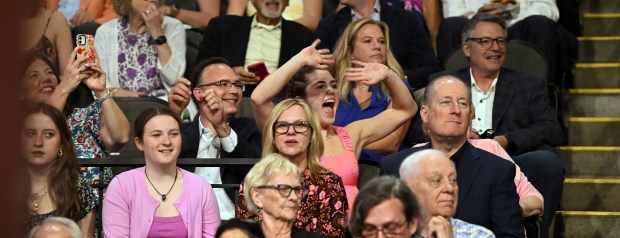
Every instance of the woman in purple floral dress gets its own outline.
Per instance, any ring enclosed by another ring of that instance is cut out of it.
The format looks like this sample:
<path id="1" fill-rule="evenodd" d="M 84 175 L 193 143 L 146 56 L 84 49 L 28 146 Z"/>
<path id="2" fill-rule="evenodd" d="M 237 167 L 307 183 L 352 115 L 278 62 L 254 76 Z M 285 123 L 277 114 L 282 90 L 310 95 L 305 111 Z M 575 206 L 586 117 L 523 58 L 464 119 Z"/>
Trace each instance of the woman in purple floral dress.
<path id="1" fill-rule="evenodd" d="M 319 121 L 306 102 L 302 99 L 287 99 L 276 105 L 263 130 L 263 156 L 275 153 L 279 153 L 298 166 L 299 170 L 302 171 L 301 185 L 308 187 L 308 195 L 302 198 L 300 207 L 293 225 L 297 228 L 331 237 L 344 237 L 346 229 L 348 204 L 342 180 L 339 176 L 322 167 L 318 161 L 323 151 L 323 142 L 321 138 Z M 260 216 L 250 211 L 247 206 L 243 189 L 244 184 L 242 183 L 238 200 L 237 213 L 237 218 L 261 220 Z"/>
<path id="2" fill-rule="evenodd" d="M 153 96 L 166 100 L 168 91 L 184 73 L 186 64 L 185 60 L 186 44 L 184 29 L 182 23 L 177 19 L 165 16 L 157 10 L 159 1 L 144 1 L 118 0 L 113 2 L 114 8 L 119 17 L 108 22 L 99 27 L 96 34 L 95 47 L 99 53 L 102 68 L 108 73 L 107 88 L 120 88 L 116 95 L 128 97 Z"/>
<path id="3" fill-rule="evenodd" d="M 23 99 L 28 102 L 37 103 L 46 103 L 64 111 L 70 129 L 77 158 L 104 158 L 109 156 L 109 150 L 121 148 L 129 139 L 130 127 L 127 118 L 111 97 L 110 91 L 106 89 L 105 72 L 100 69 L 98 62 L 87 66 L 83 65 L 88 58 L 84 57 L 76 59 L 76 50 L 74 50 L 66 67 L 62 78 L 58 77 L 58 72 L 49 59 L 42 55 L 28 55 L 26 61 L 28 65 L 23 76 L 22 87 Z M 93 93 L 96 99 L 91 104 L 84 108 L 80 108 L 70 105 L 70 93 L 74 91 L 82 81 Z M 90 184 L 96 184 L 100 182 L 99 173 L 99 168 L 90 167 L 81 169 L 86 179 Z M 110 181 L 112 175 L 111 170 L 105 169 L 104 176 L 104 181 Z M 87 68 L 95 72 L 90 75 L 81 73 Z"/>

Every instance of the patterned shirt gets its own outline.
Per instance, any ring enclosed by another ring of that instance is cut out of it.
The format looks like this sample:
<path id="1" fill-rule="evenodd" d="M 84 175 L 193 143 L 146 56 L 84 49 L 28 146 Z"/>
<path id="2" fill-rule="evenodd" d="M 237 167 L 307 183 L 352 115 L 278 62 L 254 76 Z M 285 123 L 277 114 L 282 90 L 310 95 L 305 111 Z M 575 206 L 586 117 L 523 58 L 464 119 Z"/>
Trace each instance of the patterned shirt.
<path id="1" fill-rule="evenodd" d="M 321 174 L 318 180 L 312 179 L 309 169 L 305 169 L 303 173 L 301 184 L 309 187 L 309 192 L 307 196 L 302 199 L 301 204 L 294 222 L 294 226 L 300 229 L 325 235 L 329 237 L 344 237 L 346 229 L 348 205 L 343 183 L 340 177 L 332 173 Z M 247 209 L 247 205 L 244 198 L 243 189 L 244 183 L 242 181 L 239 194 L 237 210 L 237 218 L 242 219 L 248 219 L 261 220 L 260 216 L 253 214 Z"/>
<path id="2" fill-rule="evenodd" d="M 469 223 L 455 218 L 451 218 L 452 229 L 454 238 L 462 237 L 463 238 L 496 238 L 492 231 L 482 226 Z"/>
<path id="3" fill-rule="evenodd" d="M 90 159 L 95 158 L 104 158 L 109 157 L 109 151 L 106 149 L 100 132 L 101 128 L 101 115 L 102 107 L 100 102 L 95 101 L 95 102 L 85 108 L 76 108 L 67 119 L 67 123 L 69 127 L 73 140 L 75 154 L 77 158 L 86 158 Z M 100 182 L 99 173 L 99 167 L 82 167 L 81 171 L 86 180 L 91 184 L 97 184 Z M 103 178 L 105 182 L 109 182 L 112 177 L 112 172 L 110 168 L 105 168 L 104 171 Z"/>

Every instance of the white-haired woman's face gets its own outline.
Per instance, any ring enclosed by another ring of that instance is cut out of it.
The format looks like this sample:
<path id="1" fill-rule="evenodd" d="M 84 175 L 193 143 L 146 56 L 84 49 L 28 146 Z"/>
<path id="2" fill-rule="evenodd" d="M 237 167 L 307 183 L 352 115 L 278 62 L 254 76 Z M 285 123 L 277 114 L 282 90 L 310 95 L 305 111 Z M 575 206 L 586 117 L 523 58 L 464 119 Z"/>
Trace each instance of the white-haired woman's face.
<path id="1" fill-rule="evenodd" d="M 269 178 L 263 188 L 255 188 L 252 192 L 252 200 L 262 211 L 262 215 L 264 219 L 274 219 L 292 223 L 296 217 L 300 204 L 301 204 L 302 194 L 294 190 L 290 190 L 288 196 L 285 191 L 280 191 L 277 187 L 288 187 L 286 188 L 302 186 L 299 175 L 281 172 L 275 172 Z"/>

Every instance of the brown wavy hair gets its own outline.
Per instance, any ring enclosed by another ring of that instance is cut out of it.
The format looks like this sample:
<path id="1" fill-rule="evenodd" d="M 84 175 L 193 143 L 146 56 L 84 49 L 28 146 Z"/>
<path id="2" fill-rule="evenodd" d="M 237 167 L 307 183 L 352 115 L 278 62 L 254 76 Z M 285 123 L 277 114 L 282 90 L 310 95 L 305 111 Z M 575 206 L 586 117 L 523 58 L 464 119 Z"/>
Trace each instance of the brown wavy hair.
<path id="1" fill-rule="evenodd" d="M 46 104 L 31 104 L 23 117 L 24 118 L 30 115 L 41 113 L 47 116 L 51 119 L 58 130 L 60 138 L 60 146 L 59 150 L 62 151 L 62 155 L 55 160 L 50 167 L 48 178 L 48 189 L 51 200 L 56 208 L 52 215 L 67 217 L 77 222 L 81 219 L 80 214 L 82 209 L 77 187 L 80 174 L 79 166 L 75 155 L 72 138 L 63 113 L 54 107 Z"/>

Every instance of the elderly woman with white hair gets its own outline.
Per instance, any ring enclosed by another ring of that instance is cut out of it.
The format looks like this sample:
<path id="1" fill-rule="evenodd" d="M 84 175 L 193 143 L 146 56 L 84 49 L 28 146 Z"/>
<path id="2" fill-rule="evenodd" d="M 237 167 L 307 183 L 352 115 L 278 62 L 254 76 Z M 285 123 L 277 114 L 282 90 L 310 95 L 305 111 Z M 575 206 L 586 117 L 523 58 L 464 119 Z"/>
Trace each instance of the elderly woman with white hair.
<path id="1" fill-rule="evenodd" d="M 255 214 L 261 215 L 262 219 L 257 225 L 259 225 L 265 237 L 324 237 L 324 236 L 294 227 L 293 223 L 295 219 L 302 200 L 308 193 L 308 187 L 301 185 L 301 172 L 297 166 L 286 158 L 279 154 L 269 154 L 263 158 L 250 170 L 246 177 L 242 188 L 245 195 L 244 198 L 248 209 Z"/>
<path id="2" fill-rule="evenodd" d="M 36 238 L 57 237 L 83 238 L 82 232 L 76 222 L 68 218 L 62 217 L 53 216 L 48 218 L 41 224 L 33 228 L 30 232 L 28 238 Z"/>

